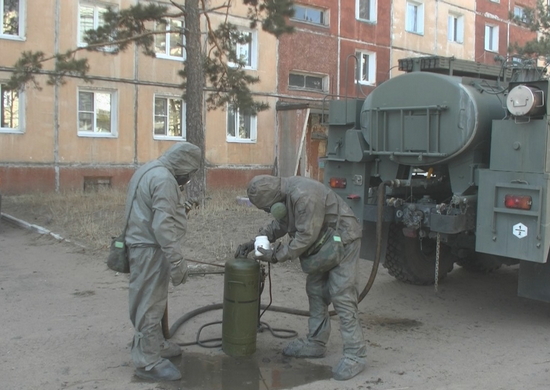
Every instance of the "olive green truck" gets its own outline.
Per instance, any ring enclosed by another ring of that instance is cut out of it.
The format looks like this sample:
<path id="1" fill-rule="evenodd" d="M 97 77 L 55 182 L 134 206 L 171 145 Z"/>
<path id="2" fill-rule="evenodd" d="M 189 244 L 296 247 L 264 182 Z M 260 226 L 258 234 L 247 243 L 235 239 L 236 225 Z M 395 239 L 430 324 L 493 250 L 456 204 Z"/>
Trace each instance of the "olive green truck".
<path id="1" fill-rule="evenodd" d="M 362 258 L 378 258 L 391 275 L 402 281 L 414 284 L 436 284 L 457 264 L 469 270 L 487 272 L 505 265 L 519 265 L 518 296 L 550 302 L 550 267 L 548 260 L 550 241 L 550 197 L 548 193 L 550 174 L 549 105 L 546 98 L 550 90 L 544 71 L 535 64 L 504 60 L 498 65 L 488 65 L 445 57 L 418 57 L 399 60 L 399 69 L 406 72 L 380 84 L 362 100 L 341 99 L 330 102 L 327 153 L 323 160 L 325 184 L 333 189 L 347 201 L 363 224 Z"/>

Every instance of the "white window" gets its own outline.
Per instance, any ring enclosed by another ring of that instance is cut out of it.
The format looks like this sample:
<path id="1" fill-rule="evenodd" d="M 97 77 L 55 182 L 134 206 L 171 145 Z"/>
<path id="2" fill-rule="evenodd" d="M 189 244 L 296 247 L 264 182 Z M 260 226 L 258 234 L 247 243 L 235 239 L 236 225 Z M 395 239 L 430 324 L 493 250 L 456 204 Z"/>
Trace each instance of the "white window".
<path id="1" fill-rule="evenodd" d="M 487 25 L 485 27 L 485 50 L 487 51 L 498 52 L 499 42 L 499 26 Z"/>
<path id="2" fill-rule="evenodd" d="M 227 134 L 226 138 L 227 142 L 256 142 L 257 132 L 257 116 L 245 115 L 239 112 L 233 105 L 229 105 L 227 111 Z"/>
<path id="3" fill-rule="evenodd" d="M 155 96 L 154 105 L 154 139 L 172 139 L 185 140 L 186 138 L 185 123 L 185 104 L 181 98 L 166 97 L 160 96 Z"/>
<path id="4" fill-rule="evenodd" d="M 79 90 L 78 95 L 78 136 L 117 136 L 116 125 L 116 93 L 111 91 L 103 91 Z"/>
<path id="5" fill-rule="evenodd" d="M 464 39 L 464 16 L 460 15 L 452 14 L 448 14 L 448 40 L 452 42 L 463 43 Z"/>
<path id="6" fill-rule="evenodd" d="M 24 9 L 23 7 L 25 0 L 0 0 L 0 18 L 2 22 L 0 29 L 0 38 L 22 38 L 24 34 L 23 30 L 24 14 Z"/>
<path id="7" fill-rule="evenodd" d="M 358 83 L 372 85 L 376 82 L 375 78 L 376 72 L 376 54 L 371 52 L 364 52 L 360 51 L 355 53 L 358 61 L 358 66 L 356 74 L 356 79 Z"/>
<path id="8" fill-rule="evenodd" d="M 376 0 L 356 0 L 356 19 L 364 21 L 375 22 L 376 20 Z"/>
<path id="9" fill-rule="evenodd" d="M 90 4 L 79 4 L 79 13 L 78 36 L 78 46 L 85 46 L 87 45 L 84 38 L 86 31 L 96 29 L 104 24 L 104 20 L 103 17 L 107 9 L 106 7 Z"/>
<path id="10" fill-rule="evenodd" d="M 157 57 L 162 58 L 182 60 L 185 58 L 183 24 L 183 20 L 173 19 L 169 19 L 167 23 L 156 23 L 155 30 L 161 32 L 166 32 L 163 34 L 159 34 L 155 35 L 155 52 Z"/>
<path id="11" fill-rule="evenodd" d="M 299 5 L 295 4 L 294 9 L 295 13 L 292 19 L 297 21 L 326 26 L 329 24 L 328 15 L 328 11 L 323 9 L 315 8 L 303 5 Z"/>
<path id="12" fill-rule="evenodd" d="M 289 73 L 289 89 L 300 89 L 318 91 L 328 91 L 327 81 L 329 79 L 325 76 L 317 75 L 312 75 L 297 73 Z"/>
<path id="13" fill-rule="evenodd" d="M 407 2 L 406 15 L 406 31 L 418 34 L 424 34 L 424 5 L 421 3 L 411 2 Z"/>
<path id="14" fill-rule="evenodd" d="M 239 41 L 235 43 L 235 52 L 238 60 L 242 66 L 246 69 L 257 69 L 257 35 L 255 31 L 240 31 L 237 40 Z M 231 66 L 237 66 L 237 63 L 231 62 L 228 64 Z"/>
<path id="15" fill-rule="evenodd" d="M 4 84 L 0 84 L 0 98 L 1 102 L 0 109 L 0 133 L 6 133 L 23 132 L 23 111 L 22 92 L 6 89 Z"/>

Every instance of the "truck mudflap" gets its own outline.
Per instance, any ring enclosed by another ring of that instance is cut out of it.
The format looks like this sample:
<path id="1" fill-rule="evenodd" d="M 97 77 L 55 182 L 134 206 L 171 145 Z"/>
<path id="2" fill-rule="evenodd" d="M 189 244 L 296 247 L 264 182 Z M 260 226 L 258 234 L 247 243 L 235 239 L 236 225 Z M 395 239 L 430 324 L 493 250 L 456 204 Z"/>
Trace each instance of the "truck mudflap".
<path id="1" fill-rule="evenodd" d="M 528 261 L 521 261 L 519 269 L 518 288 L 518 296 L 520 297 L 542 301 L 550 303 L 550 283 L 548 282 L 550 279 L 550 263 L 541 264 Z"/>
<path id="2" fill-rule="evenodd" d="M 480 170 L 479 193 L 477 211 L 476 240 L 476 251 L 501 256 L 515 258 L 520 260 L 538 263 L 546 263 L 550 244 L 550 240 L 547 236 L 550 232 L 545 226 L 550 222 L 548 215 L 550 208 L 547 192 L 549 178 L 548 174 L 511 172 L 488 170 Z"/>

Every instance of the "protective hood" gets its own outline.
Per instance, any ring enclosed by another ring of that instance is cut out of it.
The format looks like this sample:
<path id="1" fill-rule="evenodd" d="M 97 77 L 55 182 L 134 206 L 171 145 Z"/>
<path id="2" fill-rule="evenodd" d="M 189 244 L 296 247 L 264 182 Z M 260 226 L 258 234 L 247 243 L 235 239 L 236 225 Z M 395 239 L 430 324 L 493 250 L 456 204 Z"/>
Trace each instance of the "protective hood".
<path id="1" fill-rule="evenodd" d="M 200 165 L 201 155 L 200 148 L 188 142 L 178 142 L 171 147 L 161 156 L 157 159 L 175 176 L 191 174 L 197 171 Z"/>
<path id="2" fill-rule="evenodd" d="M 273 204 L 284 200 L 285 198 L 281 190 L 281 178 L 268 175 L 260 175 L 253 178 L 250 182 L 247 189 L 247 194 L 250 201 L 253 205 L 260 209 L 269 209 Z"/>

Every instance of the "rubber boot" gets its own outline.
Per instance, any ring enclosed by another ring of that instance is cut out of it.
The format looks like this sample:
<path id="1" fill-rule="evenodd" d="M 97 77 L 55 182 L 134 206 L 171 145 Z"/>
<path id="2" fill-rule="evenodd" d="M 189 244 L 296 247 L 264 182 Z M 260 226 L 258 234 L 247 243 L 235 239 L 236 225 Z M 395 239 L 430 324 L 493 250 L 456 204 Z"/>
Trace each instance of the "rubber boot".
<path id="1" fill-rule="evenodd" d="M 283 355 L 291 357 L 308 358 L 321 358 L 325 356 L 326 352 L 326 347 L 318 343 L 312 341 L 306 340 L 300 338 L 293 341 L 286 346 L 283 350 Z"/>
<path id="2" fill-rule="evenodd" d="M 165 341 L 161 344 L 161 351 L 160 353 L 162 358 L 171 358 L 181 356 L 182 352 L 180 346 L 173 342 L 167 340 L 163 340 Z"/>
<path id="3" fill-rule="evenodd" d="M 355 359 L 344 356 L 340 361 L 332 370 L 334 379 L 342 381 L 344 380 L 348 380 L 356 376 L 366 368 L 366 363 L 365 359 L 359 358 Z"/>
<path id="4" fill-rule="evenodd" d="M 140 378 L 155 381 L 169 381 L 178 380 L 182 378 L 180 371 L 177 369 L 175 365 L 168 360 L 164 359 L 161 359 L 161 362 L 149 370 L 147 370 L 144 368 L 136 368 L 135 375 Z"/>

